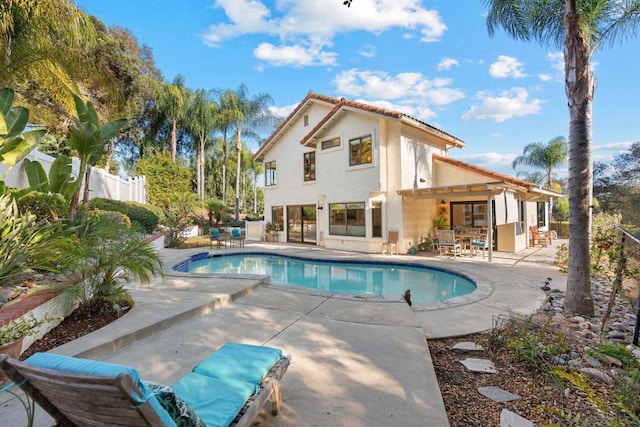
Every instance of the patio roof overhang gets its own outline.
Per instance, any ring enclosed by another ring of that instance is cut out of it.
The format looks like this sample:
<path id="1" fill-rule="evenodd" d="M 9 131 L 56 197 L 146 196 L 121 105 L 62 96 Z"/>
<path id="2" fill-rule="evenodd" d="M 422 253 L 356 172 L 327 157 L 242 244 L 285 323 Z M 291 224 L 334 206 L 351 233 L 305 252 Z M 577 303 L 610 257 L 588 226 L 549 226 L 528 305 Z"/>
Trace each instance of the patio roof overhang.
<path id="1" fill-rule="evenodd" d="M 537 187 L 530 188 L 512 183 L 503 181 L 494 182 L 467 184 L 437 187 L 398 190 L 397 194 L 407 200 L 453 198 L 481 197 L 485 198 L 508 192 L 518 193 L 522 195 L 525 200 L 545 200 L 555 197 L 561 197 L 562 195 L 556 192 Z"/>

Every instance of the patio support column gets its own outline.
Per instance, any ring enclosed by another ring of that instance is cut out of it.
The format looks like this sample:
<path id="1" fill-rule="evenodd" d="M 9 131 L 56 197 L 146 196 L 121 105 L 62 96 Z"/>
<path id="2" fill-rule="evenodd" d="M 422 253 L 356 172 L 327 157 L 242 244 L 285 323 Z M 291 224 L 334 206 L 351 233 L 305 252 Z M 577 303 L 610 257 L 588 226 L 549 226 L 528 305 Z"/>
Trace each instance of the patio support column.
<path id="1" fill-rule="evenodd" d="M 487 230 L 488 252 L 488 262 L 492 263 L 493 247 L 493 224 L 491 204 L 493 195 L 489 195 L 487 198 Z"/>

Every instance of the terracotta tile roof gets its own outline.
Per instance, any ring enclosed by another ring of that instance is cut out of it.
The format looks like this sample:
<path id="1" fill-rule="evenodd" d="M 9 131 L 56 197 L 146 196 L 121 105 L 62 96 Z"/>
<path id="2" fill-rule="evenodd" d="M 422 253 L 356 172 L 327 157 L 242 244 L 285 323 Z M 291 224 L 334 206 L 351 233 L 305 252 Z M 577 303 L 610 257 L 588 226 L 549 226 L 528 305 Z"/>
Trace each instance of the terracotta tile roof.
<path id="1" fill-rule="evenodd" d="M 335 98 L 315 93 L 310 90 L 306 96 L 277 128 L 263 144 L 259 148 L 254 155 L 254 159 L 257 160 L 263 153 L 273 142 L 282 131 L 299 112 L 301 110 L 305 107 L 308 102 L 314 100 L 324 102 L 331 104 L 340 104 L 340 99 Z"/>
<path id="2" fill-rule="evenodd" d="M 418 127 L 426 127 L 426 128 L 448 138 L 451 142 L 451 144 L 460 147 L 466 145 L 463 141 L 456 137 L 404 113 L 364 103 L 349 100 L 345 98 L 341 98 L 337 104 L 301 141 L 301 145 L 306 145 L 319 130 L 340 111 L 347 107 L 380 115 L 396 119 L 407 119 L 418 125 Z"/>
<path id="3" fill-rule="evenodd" d="M 498 181 L 502 181 L 527 188 L 528 189 L 535 188 L 539 188 L 540 186 L 536 184 L 516 178 L 511 176 L 486 169 L 444 156 L 440 155 L 434 153 L 432 156 L 434 160 L 443 162 L 471 172 L 474 172 L 489 177 Z"/>

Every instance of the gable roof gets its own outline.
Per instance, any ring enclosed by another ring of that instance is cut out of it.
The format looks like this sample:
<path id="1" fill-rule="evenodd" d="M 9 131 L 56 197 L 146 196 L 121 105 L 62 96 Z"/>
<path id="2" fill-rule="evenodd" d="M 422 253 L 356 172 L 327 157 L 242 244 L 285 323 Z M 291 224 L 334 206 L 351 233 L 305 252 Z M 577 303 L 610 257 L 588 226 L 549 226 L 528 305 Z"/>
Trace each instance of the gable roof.
<path id="1" fill-rule="evenodd" d="M 466 143 L 454 136 L 406 114 L 396 111 L 368 104 L 341 98 L 330 112 L 301 140 L 301 145 L 312 146 L 315 144 L 314 137 L 329 124 L 335 120 L 341 112 L 352 111 L 358 111 L 395 119 L 420 130 L 428 132 L 439 136 L 447 141 L 449 145 L 457 147 L 464 147 Z"/>
<path id="2" fill-rule="evenodd" d="M 285 131 L 289 127 L 293 124 L 294 118 L 301 115 L 303 111 L 315 102 L 319 102 L 331 105 L 339 104 L 340 100 L 339 99 L 319 94 L 309 91 L 307 95 L 275 130 L 270 136 L 259 148 L 256 152 L 253 157 L 255 161 L 259 161 L 263 160 L 264 153 Z"/>
<path id="3" fill-rule="evenodd" d="M 313 146 L 315 135 L 323 129 L 334 120 L 342 113 L 348 111 L 358 111 L 368 113 L 399 120 L 408 125 L 416 128 L 439 136 L 446 140 L 450 145 L 457 147 L 464 147 L 465 143 L 452 135 L 404 113 L 342 98 L 335 98 L 309 91 L 307 95 L 277 128 L 265 142 L 260 147 L 253 156 L 254 160 L 258 161 L 262 161 L 265 153 L 271 145 L 272 145 L 283 135 L 287 128 L 291 126 L 295 118 L 301 115 L 303 111 L 315 102 L 318 102 L 333 106 L 331 111 L 299 142 L 303 145 Z"/>

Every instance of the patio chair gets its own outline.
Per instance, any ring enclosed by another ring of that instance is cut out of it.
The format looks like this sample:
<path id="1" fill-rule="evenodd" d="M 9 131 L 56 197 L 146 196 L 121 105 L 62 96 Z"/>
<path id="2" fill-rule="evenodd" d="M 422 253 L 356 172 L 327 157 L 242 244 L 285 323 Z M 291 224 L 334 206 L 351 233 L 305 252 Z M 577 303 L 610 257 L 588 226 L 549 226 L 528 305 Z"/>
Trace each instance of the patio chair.
<path id="1" fill-rule="evenodd" d="M 484 260 L 485 254 L 488 249 L 488 240 L 486 234 L 481 234 L 471 240 L 471 247 L 472 255 L 476 255 L 481 249 Z"/>
<path id="2" fill-rule="evenodd" d="M 232 246 L 235 246 L 235 242 L 239 243 L 240 247 L 244 247 L 244 240 L 245 240 L 240 229 L 236 228 L 232 228 L 234 229 L 231 229 L 231 237 L 230 241 Z"/>
<path id="3" fill-rule="evenodd" d="M 221 235 L 221 234 L 217 228 L 215 228 L 210 230 L 210 250 L 211 248 L 212 250 L 214 241 L 215 241 L 218 249 L 222 246 L 226 247 L 226 237 Z"/>
<path id="4" fill-rule="evenodd" d="M 178 381 L 172 388 L 142 381 L 137 370 L 132 367 L 48 353 L 37 353 L 22 362 L 5 355 L 0 355 L 0 368 L 21 388 L 62 426 L 88 425 L 93 426 L 176 426 L 176 421 L 183 422 L 187 418 L 203 422 L 208 426 L 250 426 L 268 400 L 272 403 L 272 413 L 277 416 L 281 403 L 280 380 L 287 371 L 290 360 L 279 349 L 235 343 L 228 343 L 215 352 Z"/>
<path id="5" fill-rule="evenodd" d="M 439 249 L 440 251 L 440 255 L 453 254 L 454 260 L 458 255 L 462 255 L 461 251 L 462 247 L 460 240 L 455 236 L 454 230 L 437 230 L 438 242 Z"/>
<path id="6" fill-rule="evenodd" d="M 545 247 L 549 244 L 550 245 L 552 241 L 550 234 L 546 232 L 539 231 L 538 226 L 530 226 L 531 240 L 531 246 L 536 246 L 538 243 Z"/>
<path id="7" fill-rule="evenodd" d="M 398 252 L 398 231 L 389 231 L 388 234 L 387 241 L 382 243 L 382 254 L 388 254 L 390 255 L 395 253 L 397 256 Z"/>

